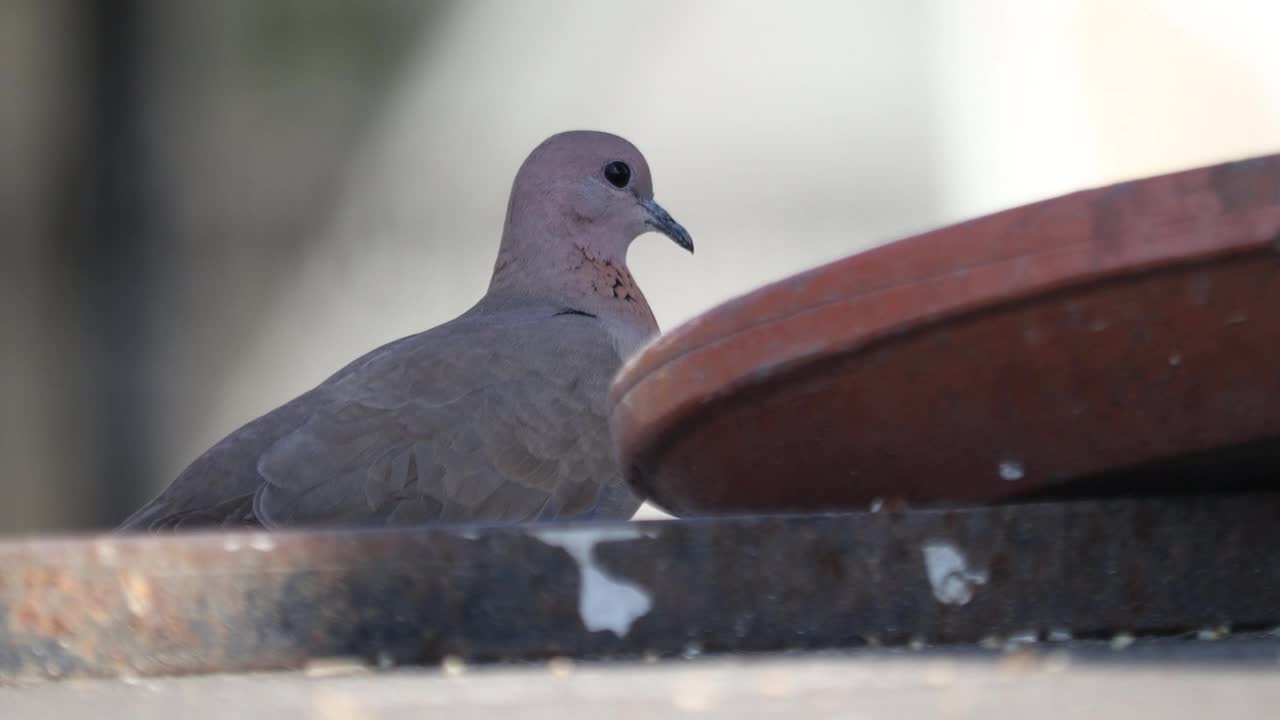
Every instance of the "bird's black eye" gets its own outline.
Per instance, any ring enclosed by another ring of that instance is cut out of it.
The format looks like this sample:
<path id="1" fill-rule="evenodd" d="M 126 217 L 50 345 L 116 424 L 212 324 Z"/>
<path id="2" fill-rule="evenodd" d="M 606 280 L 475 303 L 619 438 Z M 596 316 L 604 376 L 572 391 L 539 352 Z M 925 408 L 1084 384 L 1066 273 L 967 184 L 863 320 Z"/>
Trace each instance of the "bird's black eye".
<path id="1" fill-rule="evenodd" d="M 627 164 L 621 161 L 613 161 L 604 166 L 604 175 L 607 181 L 619 189 L 626 187 L 630 180 L 631 176 L 631 169 Z"/>

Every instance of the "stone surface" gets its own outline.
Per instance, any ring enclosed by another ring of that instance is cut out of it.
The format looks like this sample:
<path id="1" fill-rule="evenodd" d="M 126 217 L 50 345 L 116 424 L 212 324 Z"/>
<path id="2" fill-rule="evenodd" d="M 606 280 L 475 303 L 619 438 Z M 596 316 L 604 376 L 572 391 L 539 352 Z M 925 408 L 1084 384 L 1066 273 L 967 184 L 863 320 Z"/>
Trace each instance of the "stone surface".
<path id="1" fill-rule="evenodd" d="M 1120 652 L 1103 643 L 1076 644 L 1073 650 L 1018 649 L 1012 652 L 960 653 L 874 651 L 854 654 L 812 654 L 755 658 L 608 664 L 576 663 L 560 659 L 543 664 L 475 670 L 454 661 L 434 670 L 376 672 L 350 665 L 316 664 L 307 672 L 190 678 L 71 681 L 22 687 L 0 687 L 0 703 L 8 717 L 58 720 L 91 717 L 107 720 L 198 720 L 264 718 L 275 720 L 405 720 L 440 715 L 468 720 L 484 718 L 576 719 L 678 717 L 688 715 L 731 718 L 797 717 L 812 718 L 1000 718 L 1156 720 L 1198 720 L 1209 717 L 1269 720 L 1280 706 L 1280 639 L 1258 637 L 1206 642 L 1139 642 Z"/>

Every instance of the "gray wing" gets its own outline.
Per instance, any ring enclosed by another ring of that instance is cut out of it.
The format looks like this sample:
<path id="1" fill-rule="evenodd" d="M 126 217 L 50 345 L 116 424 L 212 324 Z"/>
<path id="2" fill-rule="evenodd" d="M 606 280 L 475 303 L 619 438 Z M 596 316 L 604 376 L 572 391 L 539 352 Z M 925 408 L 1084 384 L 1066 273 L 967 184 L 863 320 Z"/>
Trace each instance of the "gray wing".
<path id="1" fill-rule="evenodd" d="M 124 523 L 123 528 L 172 528 L 201 525 L 369 525 L 471 520 L 505 522 L 574 517 L 631 517 L 641 502 L 625 487 L 608 437 L 605 402 L 608 384 L 621 361 L 606 331 L 594 318 L 541 308 L 460 318 L 432 330 L 384 346 L 349 364 L 319 387 L 236 431 L 195 461 L 166 491 Z"/>
<path id="2" fill-rule="evenodd" d="M 282 435 L 303 424 L 316 403 L 314 393 L 308 393 L 236 430 L 195 460 L 159 495 L 121 523 L 120 530 L 157 530 L 202 527 L 253 527 L 262 525 L 253 512 L 253 499 L 261 484 L 256 468 L 259 456 Z"/>
<path id="3" fill-rule="evenodd" d="M 378 354 L 324 386 L 327 399 L 297 429 L 281 437 L 261 455 L 256 468 L 263 481 L 254 498 L 253 513 L 264 525 L 326 524 L 333 525 L 401 524 L 461 520 L 506 522 L 633 513 L 640 502 L 625 490 L 608 435 L 605 404 L 607 387 L 621 360 L 608 335 L 594 318 L 545 312 L 533 317 L 525 312 L 469 318 L 427 333 L 391 351 Z"/>

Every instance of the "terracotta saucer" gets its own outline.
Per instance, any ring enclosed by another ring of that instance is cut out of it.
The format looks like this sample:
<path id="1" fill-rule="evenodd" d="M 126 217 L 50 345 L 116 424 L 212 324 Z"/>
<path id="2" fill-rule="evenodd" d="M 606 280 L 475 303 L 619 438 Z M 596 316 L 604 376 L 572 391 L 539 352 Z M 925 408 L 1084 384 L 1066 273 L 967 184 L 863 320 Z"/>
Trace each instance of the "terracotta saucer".
<path id="1" fill-rule="evenodd" d="M 611 427 L 631 484 L 669 512 L 679 514 L 864 509 L 878 499 L 901 499 L 913 504 L 989 502 L 1046 490 L 1068 481 L 1194 453 L 1280 438 L 1280 154 L 1073 193 L 915 236 L 784 279 L 717 307 L 663 336 L 632 358 L 616 379 L 610 397 Z"/>

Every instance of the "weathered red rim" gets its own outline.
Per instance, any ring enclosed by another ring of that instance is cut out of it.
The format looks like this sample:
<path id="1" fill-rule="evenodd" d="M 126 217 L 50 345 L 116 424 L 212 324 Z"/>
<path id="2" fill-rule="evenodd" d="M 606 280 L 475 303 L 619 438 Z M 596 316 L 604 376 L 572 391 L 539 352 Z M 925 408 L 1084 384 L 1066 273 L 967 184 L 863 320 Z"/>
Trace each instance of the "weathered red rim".
<path id="1" fill-rule="evenodd" d="M 702 415 L 717 403 L 806 367 L 887 343 L 910 332 L 942 326 L 955 319 L 1089 285 L 1135 277 L 1172 266 L 1206 262 L 1259 251 L 1271 253 L 1280 241 L 1280 155 L 1272 155 L 1088 190 L 1008 210 L 892 243 L 773 283 L 708 311 L 650 344 L 625 365 L 612 386 L 609 402 L 614 440 L 632 483 L 648 494 L 656 490 L 646 478 L 675 428 L 696 428 Z"/>

